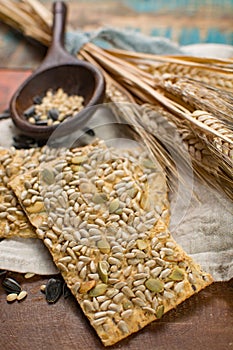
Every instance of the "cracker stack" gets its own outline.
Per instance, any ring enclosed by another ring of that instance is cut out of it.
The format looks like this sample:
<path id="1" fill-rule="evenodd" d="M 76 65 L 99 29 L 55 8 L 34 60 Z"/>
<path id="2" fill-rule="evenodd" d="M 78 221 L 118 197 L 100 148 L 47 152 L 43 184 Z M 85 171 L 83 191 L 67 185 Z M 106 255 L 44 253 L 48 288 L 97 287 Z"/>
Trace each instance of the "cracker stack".
<path id="1" fill-rule="evenodd" d="M 172 238 L 167 227 L 169 220 L 166 180 L 162 169 L 151 161 L 143 151 L 139 150 L 120 152 L 106 147 L 104 143 L 99 141 L 81 149 L 74 149 L 66 152 L 64 156 L 14 178 L 10 184 L 29 220 L 36 229 L 37 236 L 44 241 L 67 284 L 102 341 L 107 346 L 115 343 L 140 329 L 152 321 L 161 318 L 163 314 L 212 282 L 211 276 L 205 273 L 185 253 Z"/>

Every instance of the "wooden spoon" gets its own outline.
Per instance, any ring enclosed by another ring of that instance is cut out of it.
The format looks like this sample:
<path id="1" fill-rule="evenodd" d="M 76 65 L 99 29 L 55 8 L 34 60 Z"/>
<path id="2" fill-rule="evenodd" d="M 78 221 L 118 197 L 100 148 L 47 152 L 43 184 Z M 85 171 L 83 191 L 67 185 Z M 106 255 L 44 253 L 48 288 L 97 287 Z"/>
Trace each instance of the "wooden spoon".
<path id="1" fill-rule="evenodd" d="M 58 125 L 47 126 L 43 126 L 29 123 L 24 115 L 24 111 L 28 109 L 33 103 L 33 97 L 44 94 L 48 89 L 56 90 L 60 88 L 70 95 L 81 95 L 84 99 L 84 109 L 76 115 L 64 121 L 59 136 L 65 135 L 83 126 L 91 118 L 94 108 L 89 108 L 103 102 L 105 90 L 105 82 L 102 73 L 93 65 L 87 62 L 79 60 L 67 52 L 64 48 L 64 38 L 67 6 L 62 2 L 55 2 L 53 5 L 53 32 L 52 43 L 43 62 L 31 76 L 21 85 L 13 96 L 10 103 L 11 116 L 14 123 L 24 134 L 39 139 L 46 140 L 56 129 Z"/>

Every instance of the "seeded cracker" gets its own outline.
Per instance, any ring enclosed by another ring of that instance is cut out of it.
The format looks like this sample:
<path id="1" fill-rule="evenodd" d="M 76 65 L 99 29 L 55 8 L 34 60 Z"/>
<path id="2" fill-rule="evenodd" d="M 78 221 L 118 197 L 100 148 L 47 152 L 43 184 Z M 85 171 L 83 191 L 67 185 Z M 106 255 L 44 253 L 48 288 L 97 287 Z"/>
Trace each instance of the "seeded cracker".
<path id="1" fill-rule="evenodd" d="M 46 146 L 42 148 L 34 148 L 27 150 L 17 150 L 13 148 L 7 149 L 0 149 L 0 238 L 20 237 L 25 238 L 36 238 L 35 229 L 33 228 L 19 203 L 17 198 L 12 190 L 8 185 L 10 180 L 12 180 L 15 176 L 38 166 L 43 161 L 51 161 L 64 150 L 51 149 Z"/>
<path id="2" fill-rule="evenodd" d="M 161 169 L 151 162 L 143 151 L 132 151 L 120 153 L 121 151 L 107 148 L 102 141 L 78 150 L 69 151 L 64 159 L 47 164 L 45 168 L 36 169 L 13 180 L 11 185 L 21 203 L 32 196 L 29 192 L 21 198 L 26 183 L 36 180 L 40 194 L 43 198 L 43 204 L 37 202 L 24 208 L 31 222 L 37 229 L 37 234 L 48 248 L 69 287 L 105 346 L 111 345 L 137 331 L 152 321 L 162 317 L 165 313 L 212 282 L 211 276 L 203 272 L 183 251 L 171 237 L 166 225 L 168 205 L 166 195 L 167 191 L 165 177 L 161 175 Z"/>

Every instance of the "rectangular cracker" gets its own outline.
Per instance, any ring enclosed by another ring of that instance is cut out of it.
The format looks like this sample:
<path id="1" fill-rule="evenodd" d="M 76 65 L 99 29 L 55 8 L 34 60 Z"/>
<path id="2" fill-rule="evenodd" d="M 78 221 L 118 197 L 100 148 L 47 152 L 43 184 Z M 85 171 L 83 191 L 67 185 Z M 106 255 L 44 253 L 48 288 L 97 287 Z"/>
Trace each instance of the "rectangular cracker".
<path id="1" fill-rule="evenodd" d="M 10 178 L 12 175 L 9 169 L 10 165 L 12 166 L 14 155 L 15 157 L 15 152 L 20 152 L 13 149 L 1 149 L 0 152 L 0 238 L 9 238 L 17 236 L 27 238 L 32 237 L 36 238 L 35 230 L 30 223 L 17 199 L 17 198 L 12 190 L 8 185 Z"/>
<path id="2" fill-rule="evenodd" d="M 204 272 L 176 243 L 171 236 L 166 224 L 168 220 L 168 209 L 166 179 L 161 169 L 148 158 L 144 151 L 132 151 L 121 153 L 121 151 L 107 148 L 102 141 L 77 150 L 68 151 L 63 159 L 48 163 L 45 167 L 36 169 L 14 179 L 10 184 L 17 196 L 37 233 L 49 250 L 55 263 L 75 297 L 105 346 L 112 345 L 160 317 L 165 313 L 212 282 L 211 276 Z M 38 184 L 38 193 L 44 199 L 29 205 L 32 194 L 25 190 L 25 183 Z M 25 199 L 29 200 L 25 207 Z"/>
<path id="3" fill-rule="evenodd" d="M 36 238 L 35 230 L 29 221 L 11 188 L 8 185 L 11 180 L 16 176 L 36 167 L 43 162 L 50 161 L 58 157 L 63 150 L 53 149 L 46 146 L 41 148 L 37 148 L 17 150 L 13 148 L 7 149 L 0 149 L 0 238 L 9 238 L 13 237 L 30 238 Z"/>

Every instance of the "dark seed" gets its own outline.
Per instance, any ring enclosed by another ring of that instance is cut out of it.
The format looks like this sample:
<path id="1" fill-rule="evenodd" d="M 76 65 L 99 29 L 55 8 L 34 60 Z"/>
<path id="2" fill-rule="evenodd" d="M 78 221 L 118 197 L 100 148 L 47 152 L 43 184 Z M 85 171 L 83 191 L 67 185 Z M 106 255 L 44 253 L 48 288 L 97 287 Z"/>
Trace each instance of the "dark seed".
<path id="1" fill-rule="evenodd" d="M 69 297 L 71 295 L 71 291 L 70 290 L 67 286 L 65 282 L 63 285 L 63 296 L 65 299 Z"/>
<path id="2" fill-rule="evenodd" d="M 13 137 L 13 140 L 16 142 L 21 142 L 26 144 L 30 144 L 35 143 L 35 140 L 24 135 L 17 135 Z"/>
<path id="3" fill-rule="evenodd" d="M 38 115 L 34 115 L 33 118 L 34 118 L 36 122 L 40 120 L 40 116 Z"/>
<path id="4" fill-rule="evenodd" d="M 196 290 L 196 286 L 192 284 L 192 288 L 195 292 Z"/>
<path id="5" fill-rule="evenodd" d="M 27 149 L 31 148 L 31 146 L 27 144 L 23 143 L 13 142 L 12 146 L 17 149 Z"/>
<path id="6" fill-rule="evenodd" d="M 82 130 L 82 131 L 90 136 L 93 136 L 94 138 L 95 134 L 94 130 L 88 127 L 84 127 Z"/>
<path id="7" fill-rule="evenodd" d="M 24 116 L 26 117 L 30 117 L 34 115 L 35 111 L 35 107 L 33 105 L 31 106 L 26 110 L 24 112 Z"/>
<path id="8" fill-rule="evenodd" d="M 55 303 L 60 297 L 62 293 L 63 287 L 63 283 L 62 281 L 57 279 L 52 278 L 50 279 L 49 279 L 46 285 L 45 291 L 46 301 L 49 303 Z"/>
<path id="9" fill-rule="evenodd" d="M 0 120 L 6 119 L 10 118 L 10 111 L 7 110 L 3 112 L 0 114 Z"/>
<path id="10" fill-rule="evenodd" d="M 36 104 L 41 104 L 42 102 L 42 97 L 38 95 L 36 95 L 33 99 L 33 103 Z"/>
<path id="11" fill-rule="evenodd" d="M 45 126 L 47 126 L 47 120 L 38 120 L 37 122 L 36 120 L 36 125 Z"/>
<path id="12" fill-rule="evenodd" d="M 0 276 L 1 276 L 7 273 L 7 270 L 4 270 L 0 269 Z"/>
<path id="13" fill-rule="evenodd" d="M 2 285 L 4 289 L 7 293 L 14 293 L 19 294 L 21 291 L 21 287 L 17 281 L 15 279 L 11 278 L 5 278 L 2 283 Z"/>
<path id="14" fill-rule="evenodd" d="M 59 115 L 59 111 L 55 108 L 53 108 L 49 110 L 48 113 L 48 117 L 55 121 L 57 120 Z"/>

